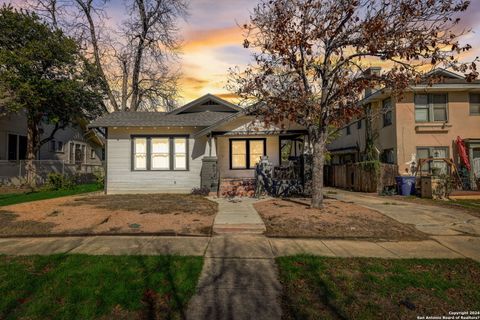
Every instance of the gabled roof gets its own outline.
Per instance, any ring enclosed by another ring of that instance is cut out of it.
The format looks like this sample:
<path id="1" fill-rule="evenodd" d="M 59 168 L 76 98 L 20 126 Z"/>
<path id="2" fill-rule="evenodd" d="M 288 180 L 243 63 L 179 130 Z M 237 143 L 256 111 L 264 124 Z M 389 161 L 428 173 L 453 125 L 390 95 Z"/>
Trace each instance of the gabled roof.
<path id="1" fill-rule="evenodd" d="M 173 110 L 173 111 L 169 112 L 169 114 L 178 114 L 186 112 L 189 109 L 195 106 L 202 105 L 211 101 L 214 103 L 224 106 L 232 110 L 232 112 L 237 112 L 242 110 L 243 109 L 227 101 L 209 93 L 205 95 L 190 102 L 179 108 Z"/>
<path id="2" fill-rule="evenodd" d="M 427 77 L 434 76 L 441 76 L 446 78 L 459 79 L 465 80 L 463 79 L 465 78 L 458 74 L 447 70 L 448 69 L 441 68 L 437 68 L 432 70 L 426 74 Z"/>
<path id="3" fill-rule="evenodd" d="M 207 94 L 181 107 L 170 112 L 129 112 L 119 111 L 107 114 L 92 122 L 89 126 L 90 128 L 99 127 L 146 127 L 191 126 L 208 127 L 243 110 L 243 109 L 229 102 L 210 94 Z M 195 110 L 190 108 L 195 107 Z"/>
<path id="4" fill-rule="evenodd" d="M 161 112 L 114 112 L 106 115 L 92 122 L 89 126 L 90 128 L 97 127 L 153 127 L 176 126 L 196 126 L 207 127 L 220 120 L 231 115 L 231 113 L 206 111 L 206 112 L 178 114 L 172 114 Z"/>

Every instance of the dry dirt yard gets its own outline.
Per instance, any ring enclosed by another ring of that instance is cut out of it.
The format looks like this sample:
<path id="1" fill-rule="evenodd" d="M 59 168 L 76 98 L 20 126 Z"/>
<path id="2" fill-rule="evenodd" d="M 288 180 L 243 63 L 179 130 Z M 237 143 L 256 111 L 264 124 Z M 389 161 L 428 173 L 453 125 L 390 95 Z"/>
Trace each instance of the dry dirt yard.
<path id="1" fill-rule="evenodd" d="M 70 234 L 138 234 L 144 233 L 190 235 L 210 235 L 214 218 L 217 211 L 217 204 L 201 196 L 174 194 L 154 194 L 142 195 L 136 194 L 134 195 L 100 195 L 72 196 L 0 207 L 0 235 L 6 236 L 21 235 Z"/>
<path id="2" fill-rule="evenodd" d="M 403 224 L 376 211 L 353 204 L 331 199 L 326 199 L 324 209 L 310 209 L 308 199 L 296 199 L 291 201 L 276 199 L 255 203 L 254 206 L 261 216 L 266 225 L 266 235 L 273 237 L 337 238 L 358 238 L 372 240 L 419 240 L 429 238 L 426 234 L 419 231 L 412 225 Z"/>

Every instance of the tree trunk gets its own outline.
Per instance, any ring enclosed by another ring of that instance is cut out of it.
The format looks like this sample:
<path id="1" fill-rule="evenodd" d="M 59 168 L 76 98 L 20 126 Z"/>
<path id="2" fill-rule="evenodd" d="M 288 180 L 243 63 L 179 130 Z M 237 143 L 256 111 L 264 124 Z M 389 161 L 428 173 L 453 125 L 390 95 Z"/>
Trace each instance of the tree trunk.
<path id="1" fill-rule="evenodd" d="M 312 139 L 313 147 L 313 157 L 312 180 L 312 195 L 311 208 L 323 208 L 323 197 L 324 175 L 324 166 L 326 147 L 326 134 L 323 132 L 318 132 L 317 134 L 313 135 Z"/>
<path id="2" fill-rule="evenodd" d="M 36 160 L 36 156 L 39 134 L 37 124 L 33 119 L 27 119 L 27 150 L 25 166 L 26 172 L 26 178 L 27 184 L 34 188 L 36 185 L 36 176 L 37 178 L 36 166 L 34 162 Z"/>

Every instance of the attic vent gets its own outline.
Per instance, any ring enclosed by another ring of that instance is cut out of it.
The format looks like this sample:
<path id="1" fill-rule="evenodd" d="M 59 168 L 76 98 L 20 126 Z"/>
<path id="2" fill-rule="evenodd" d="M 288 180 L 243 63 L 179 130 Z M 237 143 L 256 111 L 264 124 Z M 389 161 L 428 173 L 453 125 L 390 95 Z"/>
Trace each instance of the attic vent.
<path id="1" fill-rule="evenodd" d="M 219 104 L 211 100 L 207 100 L 206 102 L 202 103 L 202 105 L 219 105 Z"/>

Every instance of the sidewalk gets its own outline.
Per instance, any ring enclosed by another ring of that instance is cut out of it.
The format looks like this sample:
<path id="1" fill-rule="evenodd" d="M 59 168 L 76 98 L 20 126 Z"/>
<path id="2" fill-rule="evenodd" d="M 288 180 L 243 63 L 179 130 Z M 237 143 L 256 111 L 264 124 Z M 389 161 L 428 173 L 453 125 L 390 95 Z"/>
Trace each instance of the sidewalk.
<path id="1" fill-rule="evenodd" d="M 337 257 L 427 258 L 453 258 L 468 257 L 480 262 L 480 237 L 464 236 L 435 236 L 432 240 L 418 241 L 378 242 L 349 240 L 299 239 L 267 238 L 263 236 L 247 235 L 226 235 L 211 237 L 176 237 L 108 236 L 82 237 L 36 238 L 18 238 L 0 239 L 0 254 L 19 255 L 45 255 L 63 253 L 101 255 L 179 255 L 202 256 L 209 258 L 220 258 L 224 257 L 242 259 L 242 258 L 269 259 L 281 256 L 299 254 L 307 254 Z"/>

